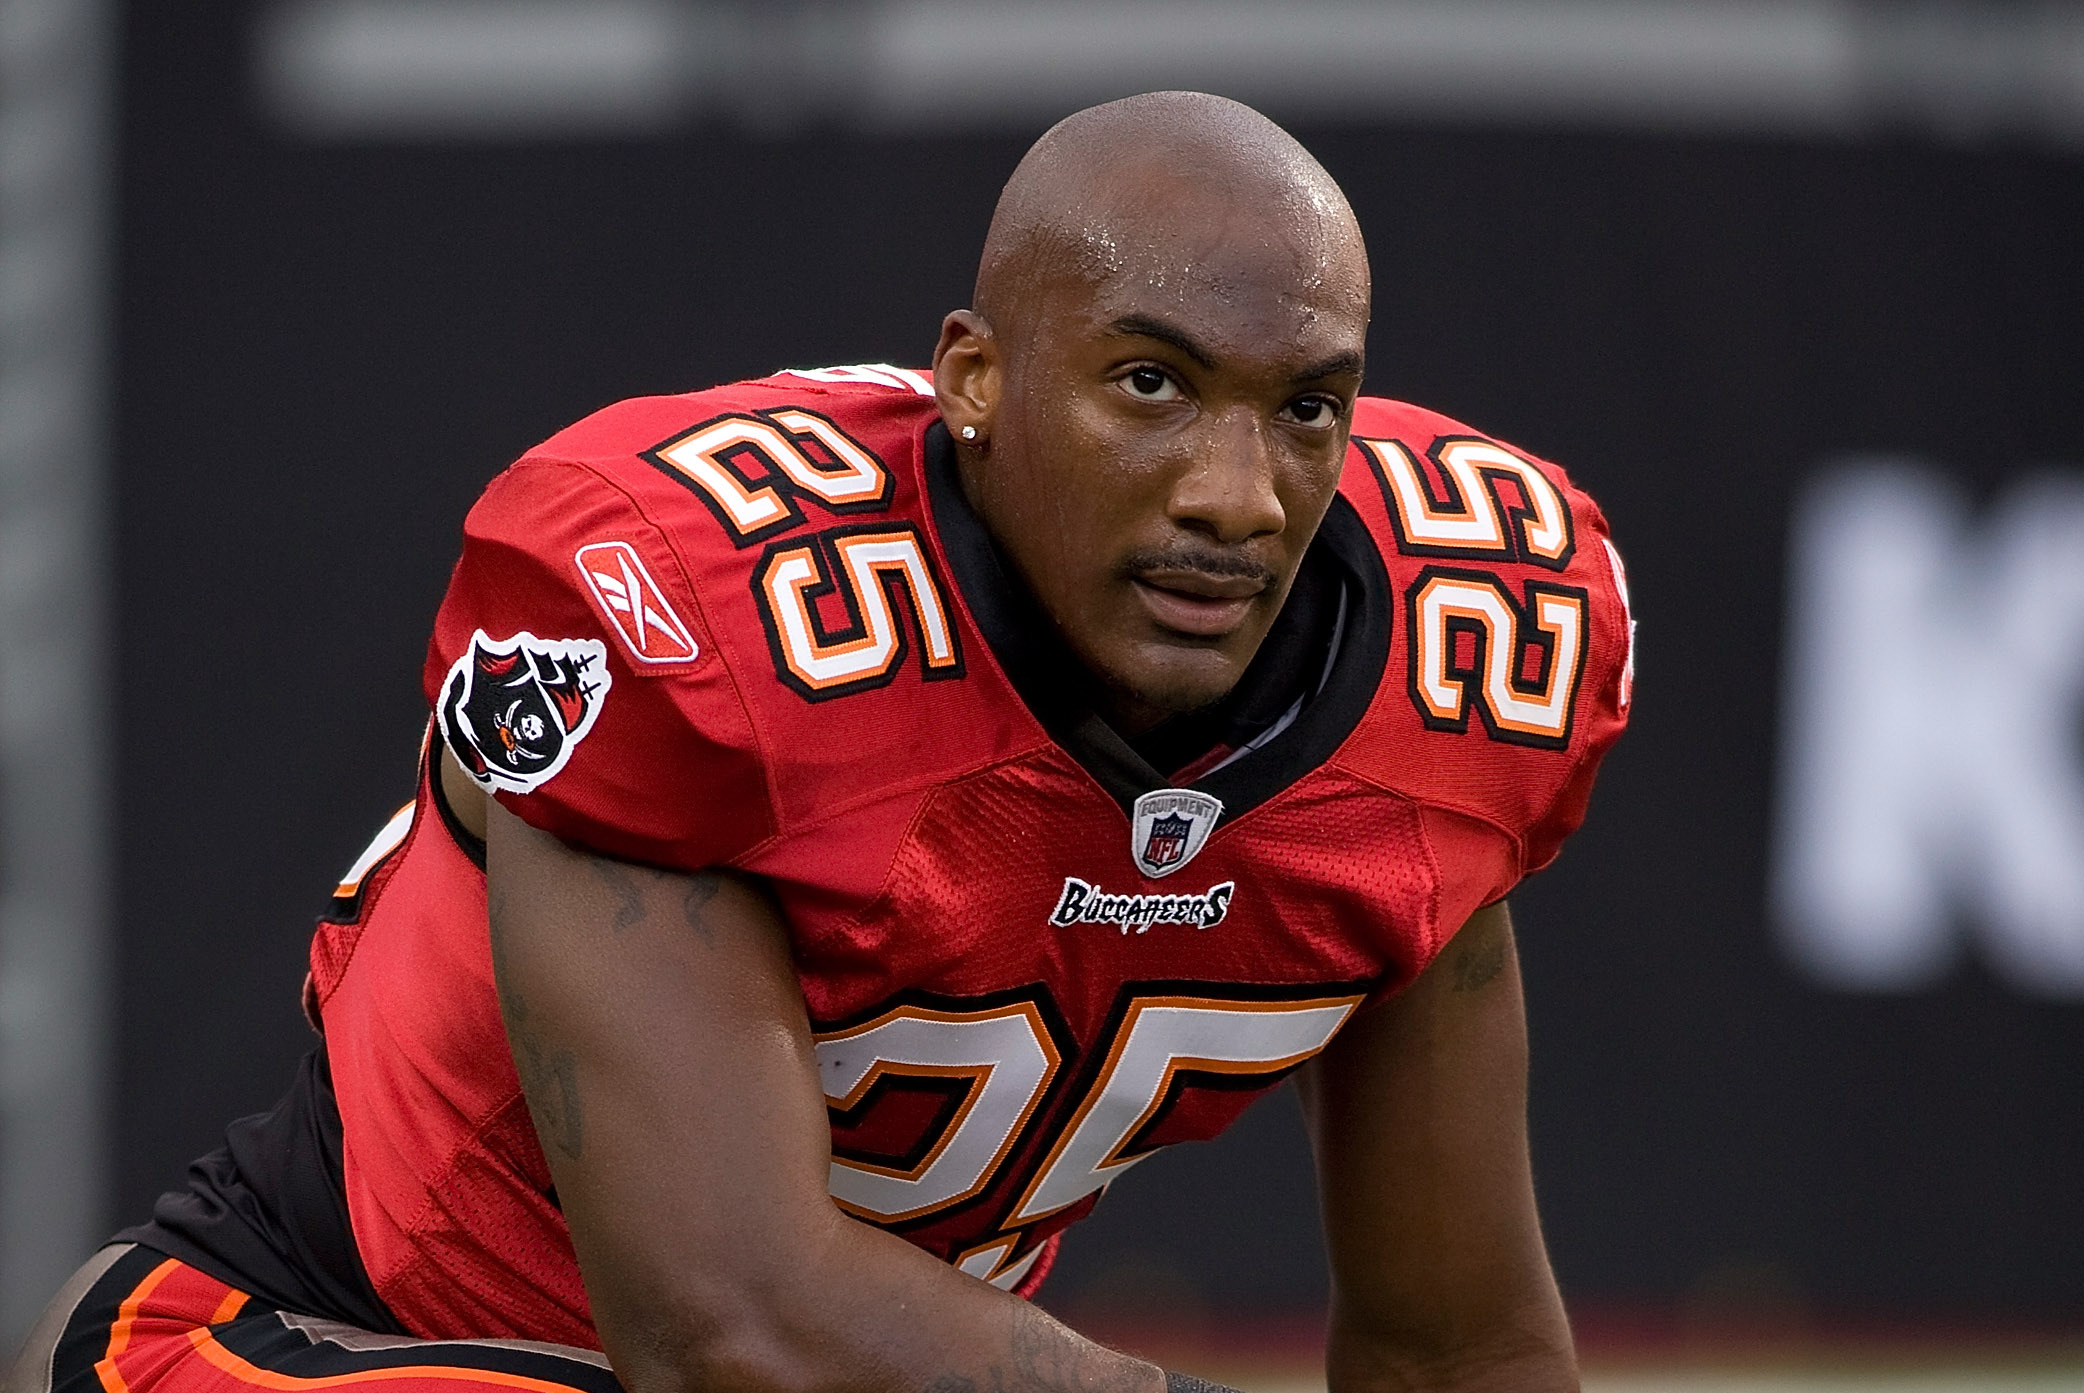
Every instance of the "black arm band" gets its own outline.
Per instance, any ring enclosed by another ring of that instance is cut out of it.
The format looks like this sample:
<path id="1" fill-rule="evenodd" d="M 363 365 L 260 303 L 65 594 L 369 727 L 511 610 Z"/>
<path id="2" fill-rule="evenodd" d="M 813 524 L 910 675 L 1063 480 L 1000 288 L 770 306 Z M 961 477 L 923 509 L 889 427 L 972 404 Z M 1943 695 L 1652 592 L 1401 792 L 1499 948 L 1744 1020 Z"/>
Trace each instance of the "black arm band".
<path id="1" fill-rule="evenodd" d="M 1167 1370 L 1165 1375 L 1167 1384 L 1168 1393 L 1238 1393 L 1237 1390 L 1190 1375 Z"/>

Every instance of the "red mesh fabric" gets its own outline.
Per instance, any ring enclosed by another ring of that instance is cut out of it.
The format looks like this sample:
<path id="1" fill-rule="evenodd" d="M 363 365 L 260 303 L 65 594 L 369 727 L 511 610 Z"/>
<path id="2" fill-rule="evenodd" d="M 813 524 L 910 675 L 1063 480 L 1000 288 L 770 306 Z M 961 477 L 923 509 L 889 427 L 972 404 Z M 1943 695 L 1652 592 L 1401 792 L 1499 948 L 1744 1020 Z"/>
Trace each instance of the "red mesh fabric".
<path id="1" fill-rule="evenodd" d="M 776 378 L 700 394 L 626 403 L 562 433 L 487 492 L 438 624 L 427 673 L 432 694 L 475 630 L 605 642 L 614 677 L 595 724 L 562 773 L 511 804 L 537 825 L 601 851 L 674 865 L 730 864 L 768 878 L 786 912 L 809 1014 L 828 1033 L 912 1009 L 969 1017 L 1025 1002 L 1051 1065 L 971 1192 L 896 1226 L 923 1249 L 1005 1278 L 1096 1202 L 1091 1189 L 1055 1208 L 1020 1209 L 1043 1176 L 1103 1177 L 1137 1145 L 1214 1135 L 1278 1077 L 1241 1068 L 1213 1087 L 1200 1065 L 1172 1070 L 1131 1106 L 1115 1152 L 1073 1153 L 1087 1102 L 1128 1075 L 1127 1023 L 1160 998 L 1221 1018 L 1327 1019 L 1408 983 L 1470 912 L 1546 861 L 1581 816 L 1599 756 L 1621 729 L 1626 626 L 1598 512 L 1552 465 L 1536 464 L 1569 501 L 1577 549 L 1563 571 L 1502 562 L 1494 570 L 1508 590 L 1530 578 L 1583 593 L 1589 627 L 1567 749 L 1544 749 L 1426 725 L 1413 702 L 1406 596 L 1427 560 L 1401 552 L 1381 488 L 1357 454 L 1342 485 L 1382 552 L 1393 608 L 1389 657 L 1368 713 L 1330 762 L 1219 829 L 1192 860 L 1161 881 L 1136 870 L 1124 810 L 1042 732 L 1006 682 L 957 594 L 945 596 L 965 667 L 927 680 L 919 664 L 916 609 L 896 605 L 912 646 L 881 683 L 813 702 L 783 683 L 754 582 L 765 545 L 736 546 L 692 488 L 639 453 L 700 422 L 808 402 L 873 454 L 894 479 L 883 523 L 917 528 L 943 578 L 947 565 L 924 502 L 919 443 L 934 406 L 904 388 Z M 344 1126 L 349 1208 L 358 1245 L 380 1292 L 406 1326 L 429 1337 L 495 1333 L 574 1344 L 593 1342 L 575 1259 L 518 1092 L 491 981 L 482 877 L 447 836 L 424 796 L 413 839 L 388 864 L 357 929 L 322 928 L 312 958 Z M 703 652 L 673 671 L 642 671 L 582 587 L 573 551 L 604 539 L 632 546 Z M 1209 922 L 1051 923 L 1072 879 L 1108 897 L 1223 897 Z M 1407 406 L 1367 400 L 1357 429 L 1407 440 L 1415 453 L 1462 426 Z M 900 1119 L 855 1118 L 863 1138 L 921 1128 L 918 1108 Z M 853 524 L 804 503 L 803 534 Z M 1031 1291 L 1049 1259 L 1044 1251 L 1019 1285 Z"/>

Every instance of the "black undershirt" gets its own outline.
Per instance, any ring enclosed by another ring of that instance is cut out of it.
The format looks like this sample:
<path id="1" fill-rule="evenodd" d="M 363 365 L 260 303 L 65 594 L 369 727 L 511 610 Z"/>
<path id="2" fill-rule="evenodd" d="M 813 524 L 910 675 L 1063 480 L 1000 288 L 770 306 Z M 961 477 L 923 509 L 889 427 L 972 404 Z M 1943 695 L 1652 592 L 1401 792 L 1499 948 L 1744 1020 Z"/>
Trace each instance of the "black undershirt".
<path id="1" fill-rule="evenodd" d="M 137 1242 L 179 1259 L 275 1307 L 389 1334 L 407 1334 L 377 1296 L 355 1248 L 345 1199 L 341 1123 L 322 1043 L 302 1059 L 290 1090 L 272 1112 L 234 1121 L 225 1131 L 226 1145 L 190 1164 L 186 1188 L 161 1195 L 150 1222 L 118 1233 L 112 1241 Z"/>

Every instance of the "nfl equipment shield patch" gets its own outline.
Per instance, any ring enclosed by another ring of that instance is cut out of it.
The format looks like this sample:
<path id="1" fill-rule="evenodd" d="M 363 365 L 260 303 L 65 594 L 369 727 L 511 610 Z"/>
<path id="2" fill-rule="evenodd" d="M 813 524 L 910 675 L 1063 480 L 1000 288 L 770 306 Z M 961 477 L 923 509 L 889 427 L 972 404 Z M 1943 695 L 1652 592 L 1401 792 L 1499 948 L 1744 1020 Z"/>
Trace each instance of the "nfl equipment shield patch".
<path id="1" fill-rule="evenodd" d="M 443 685 L 439 716 L 445 742 L 466 771 L 487 789 L 524 793 L 539 787 L 563 768 L 576 744 L 591 730 L 611 682 L 602 641 L 541 639 L 525 631 L 497 642 L 478 629 L 467 652 L 452 667 Z"/>
<path id="2" fill-rule="evenodd" d="M 1139 869 L 1149 878 L 1161 878 L 1187 865 L 1201 849 L 1221 815 L 1223 803 L 1207 793 L 1184 789 L 1166 789 L 1144 794 L 1135 801 L 1131 823 L 1132 855 Z"/>

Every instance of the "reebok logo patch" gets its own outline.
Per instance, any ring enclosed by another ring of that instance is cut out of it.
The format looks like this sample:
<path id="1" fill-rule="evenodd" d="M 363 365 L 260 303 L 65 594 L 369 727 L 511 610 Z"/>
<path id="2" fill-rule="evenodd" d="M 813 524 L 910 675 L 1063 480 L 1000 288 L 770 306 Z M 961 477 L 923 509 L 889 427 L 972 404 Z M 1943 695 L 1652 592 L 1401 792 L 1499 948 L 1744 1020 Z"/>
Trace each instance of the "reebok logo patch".
<path id="1" fill-rule="evenodd" d="M 586 585 L 632 658 L 643 664 L 686 664 L 700 656 L 696 643 L 630 543 L 610 540 L 581 547 L 573 559 Z"/>

